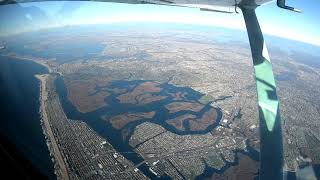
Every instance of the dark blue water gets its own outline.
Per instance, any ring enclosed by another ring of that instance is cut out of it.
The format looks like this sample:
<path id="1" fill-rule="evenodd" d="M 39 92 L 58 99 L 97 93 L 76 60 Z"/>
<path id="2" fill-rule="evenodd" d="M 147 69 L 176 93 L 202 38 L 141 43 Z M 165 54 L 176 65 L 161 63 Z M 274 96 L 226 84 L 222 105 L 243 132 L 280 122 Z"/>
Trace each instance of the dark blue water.
<path id="1" fill-rule="evenodd" d="M 94 112 L 86 113 L 82 113 L 76 110 L 76 109 L 67 98 L 67 92 L 62 78 L 61 77 L 56 80 L 57 89 L 63 105 L 63 107 L 68 117 L 72 119 L 80 119 L 84 121 L 103 137 L 105 137 L 114 147 L 118 152 L 132 152 L 130 153 L 121 153 L 135 164 L 140 163 L 144 159 L 134 152 L 132 147 L 128 143 L 128 138 L 124 140 L 121 131 L 114 128 L 111 125 L 108 121 L 102 119 L 101 116 L 107 117 L 107 119 L 115 115 L 131 112 L 141 112 L 156 111 L 156 114 L 152 122 L 160 125 L 169 131 L 179 134 L 204 134 L 217 127 L 222 117 L 222 113 L 220 109 L 216 109 L 218 114 L 216 123 L 213 124 L 203 131 L 190 131 L 187 126 L 185 131 L 179 130 L 165 122 L 165 120 L 173 118 L 185 113 L 190 113 L 200 117 L 211 107 L 207 104 L 200 112 L 184 111 L 172 114 L 169 114 L 168 110 L 163 105 L 173 102 L 173 97 L 169 97 L 163 100 L 153 102 L 145 106 L 140 106 L 120 103 L 116 97 L 120 94 L 114 94 L 107 97 L 106 100 L 110 106 L 98 110 Z M 203 174 L 197 177 L 197 179 L 201 179 L 211 177 L 213 173 L 222 173 L 231 166 L 239 165 L 237 153 L 241 153 L 247 155 L 257 161 L 259 160 L 259 153 L 248 145 L 248 151 L 240 150 L 233 151 L 236 155 L 235 161 L 232 163 L 225 161 L 225 166 L 220 170 L 215 169 L 208 166 Z M 187 98 L 181 101 L 185 101 L 198 102 L 202 94 L 193 90 L 193 89 L 186 87 L 176 87 L 169 84 L 165 83 L 158 86 L 162 88 L 162 91 L 154 94 L 161 95 L 168 95 L 168 93 L 185 92 Z M 132 90 L 139 84 L 146 81 L 115 81 L 107 86 L 110 88 L 116 88 L 127 89 L 127 92 Z M 143 119 L 141 120 L 129 123 L 125 127 L 126 131 L 129 131 L 129 137 L 132 135 L 134 127 L 142 123 L 151 120 L 149 119 Z M 145 165 L 139 167 L 141 171 L 151 178 L 157 178 L 149 171 L 147 166 Z M 97 92 L 105 87 L 96 87 Z M 166 179 L 167 177 L 160 177 Z"/>
<path id="2" fill-rule="evenodd" d="M 234 162 L 230 162 L 226 161 L 222 156 L 222 158 L 225 163 L 225 167 L 224 165 L 220 170 L 210 167 L 207 165 L 204 173 L 196 177 L 195 179 L 198 180 L 211 178 L 211 177 L 214 173 L 221 174 L 230 167 L 233 166 L 237 166 L 239 163 L 239 157 L 238 157 L 240 153 L 248 156 L 252 159 L 256 161 L 259 161 L 259 152 L 257 151 L 249 145 L 248 141 L 248 139 L 246 143 L 247 145 L 247 151 L 241 150 L 237 150 L 233 151 L 235 154 L 235 158 Z M 256 179 L 258 179 L 258 176 L 256 176 Z"/>
<path id="3" fill-rule="evenodd" d="M 101 115 L 103 111 L 98 112 L 94 113 L 87 113 L 85 114 L 78 111 L 70 102 L 67 97 L 67 91 L 63 80 L 60 76 L 56 81 L 56 87 L 64 110 L 68 118 L 72 119 L 83 120 L 101 136 L 107 139 L 109 143 L 111 143 L 115 149 L 119 152 L 131 152 L 129 153 L 120 153 L 125 157 L 130 160 L 135 164 L 139 164 L 144 159 L 134 152 L 131 146 L 127 143 L 123 142 L 122 135 L 120 131 L 115 129 L 106 121 L 101 119 Z M 145 175 L 154 179 L 157 178 L 154 174 L 150 172 L 148 168 L 150 168 L 146 164 L 142 164 L 139 168 Z"/>
<path id="4" fill-rule="evenodd" d="M 81 41 L 77 42 L 71 41 L 67 39 L 65 41 L 61 41 L 57 43 L 51 43 L 46 46 L 42 46 L 41 49 L 37 50 L 32 49 L 29 47 L 21 46 L 21 40 L 31 41 L 32 42 L 28 42 L 32 44 L 37 44 L 40 42 L 46 41 L 49 39 L 57 38 L 57 35 L 51 34 L 46 35 L 48 36 L 41 37 L 43 36 L 38 36 L 39 34 L 30 33 L 20 38 L 20 41 L 13 40 L 7 43 L 7 48 L 11 51 L 21 55 L 47 59 L 50 58 L 57 58 L 59 63 L 63 63 L 68 61 L 89 59 L 93 57 L 97 57 L 102 51 L 105 46 L 99 42 L 89 40 L 82 42 Z M 34 42 L 32 40 L 33 38 L 38 40 Z"/>
<path id="5" fill-rule="evenodd" d="M 45 67 L 30 61 L 24 61 L 6 57 L 0 56 L 0 107 L 1 116 L 0 125 L 0 131 L 9 138 L 11 142 L 15 144 L 18 150 L 44 175 L 51 179 L 55 179 L 53 164 L 50 158 L 49 153 L 42 130 L 39 117 L 39 81 L 33 76 L 36 74 L 47 73 L 48 71 Z"/>

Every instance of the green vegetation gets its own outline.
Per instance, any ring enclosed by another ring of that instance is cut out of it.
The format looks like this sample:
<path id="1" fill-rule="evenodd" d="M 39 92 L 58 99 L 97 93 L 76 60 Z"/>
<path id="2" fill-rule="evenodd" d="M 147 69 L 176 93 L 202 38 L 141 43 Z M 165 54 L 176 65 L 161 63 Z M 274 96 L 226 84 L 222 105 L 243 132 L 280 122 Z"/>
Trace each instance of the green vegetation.
<path id="1" fill-rule="evenodd" d="M 201 104 L 206 104 L 212 101 L 213 101 L 214 98 L 210 95 L 203 95 L 199 100 L 199 102 L 203 103 Z"/>

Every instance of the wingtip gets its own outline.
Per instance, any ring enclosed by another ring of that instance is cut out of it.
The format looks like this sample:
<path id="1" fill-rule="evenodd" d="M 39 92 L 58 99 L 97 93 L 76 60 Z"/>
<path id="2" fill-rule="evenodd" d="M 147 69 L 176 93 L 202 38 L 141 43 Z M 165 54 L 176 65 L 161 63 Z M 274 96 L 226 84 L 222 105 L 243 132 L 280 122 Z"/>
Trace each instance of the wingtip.
<path id="1" fill-rule="evenodd" d="M 293 11 L 300 13 L 302 13 L 302 10 L 301 10 L 294 8 Z"/>

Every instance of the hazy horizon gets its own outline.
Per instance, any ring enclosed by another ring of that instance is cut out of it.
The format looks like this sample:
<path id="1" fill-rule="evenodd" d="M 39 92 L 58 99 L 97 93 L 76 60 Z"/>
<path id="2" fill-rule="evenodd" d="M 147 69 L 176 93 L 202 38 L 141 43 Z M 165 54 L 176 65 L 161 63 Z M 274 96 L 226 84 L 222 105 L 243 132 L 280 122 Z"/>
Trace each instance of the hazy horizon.
<path id="1" fill-rule="evenodd" d="M 0 6 L 0 18 L 4 25 L 0 29 L 0 36 L 2 36 L 24 32 L 55 27 L 61 27 L 78 25 L 101 24 L 126 23 L 174 23 L 215 27 L 220 27 L 239 30 L 246 31 L 242 13 L 236 14 L 230 14 L 200 11 L 199 9 L 151 5 L 139 5 L 99 2 L 65 2 L 52 1 L 48 2 L 39 2 Z M 302 9 L 305 11 L 301 14 L 288 11 L 282 10 L 276 6 L 275 2 L 257 8 L 257 15 L 260 21 L 261 28 L 264 34 L 307 43 L 320 46 L 319 32 L 316 31 L 319 22 L 315 21 L 313 16 L 309 15 L 315 11 L 312 9 Z M 301 2 L 297 1 L 295 2 L 302 7 Z M 280 17 L 275 20 L 274 14 Z"/>

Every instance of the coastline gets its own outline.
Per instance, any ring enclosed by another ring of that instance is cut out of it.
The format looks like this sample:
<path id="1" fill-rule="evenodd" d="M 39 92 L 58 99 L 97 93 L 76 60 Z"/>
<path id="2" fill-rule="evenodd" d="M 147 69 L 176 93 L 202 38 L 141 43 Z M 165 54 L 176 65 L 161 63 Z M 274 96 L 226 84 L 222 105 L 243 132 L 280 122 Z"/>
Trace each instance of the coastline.
<path id="1" fill-rule="evenodd" d="M 59 179 L 68 180 L 70 179 L 68 173 L 67 163 L 64 160 L 62 153 L 60 152 L 58 143 L 56 140 L 46 113 L 46 108 L 45 110 L 46 105 L 45 102 L 47 101 L 48 95 L 48 91 L 46 90 L 46 86 L 47 78 L 51 75 L 49 74 L 54 72 L 54 71 L 46 61 L 42 59 L 38 58 L 34 58 L 16 55 L 8 55 L 10 54 L 4 55 L 1 56 L 5 56 L 14 58 L 18 60 L 25 61 L 30 61 L 43 66 L 48 70 L 48 74 L 38 74 L 34 75 L 35 78 L 39 80 L 39 85 L 40 89 L 39 96 L 39 101 L 40 105 L 39 110 L 40 125 L 42 129 L 43 134 L 45 137 L 46 144 L 48 149 L 50 153 L 51 160 L 53 164 L 54 168 L 54 172 L 58 180 Z"/>
<path id="2" fill-rule="evenodd" d="M 49 75 L 47 74 L 43 74 L 41 75 L 35 75 L 36 78 L 39 79 L 40 83 L 40 97 L 39 95 L 40 101 L 40 108 L 39 112 L 41 121 L 41 125 L 43 130 L 43 132 L 46 138 L 48 148 L 50 152 L 51 157 L 53 157 L 52 161 L 54 162 L 54 166 L 55 172 L 57 176 L 57 179 L 61 179 L 68 180 L 69 178 L 68 173 L 67 166 L 61 153 L 59 149 L 59 146 L 55 138 L 53 133 L 46 113 L 45 106 L 45 101 L 46 103 L 48 97 L 48 93 L 46 90 L 46 81 Z"/>
<path id="3" fill-rule="evenodd" d="M 49 72 L 49 74 L 53 72 L 53 68 L 47 63 L 49 62 L 41 58 L 31 57 L 23 56 L 15 54 L 1 54 L 1 56 L 4 56 L 14 58 L 18 60 L 26 61 L 30 61 L 41 65 L 47 68 Z"/>

